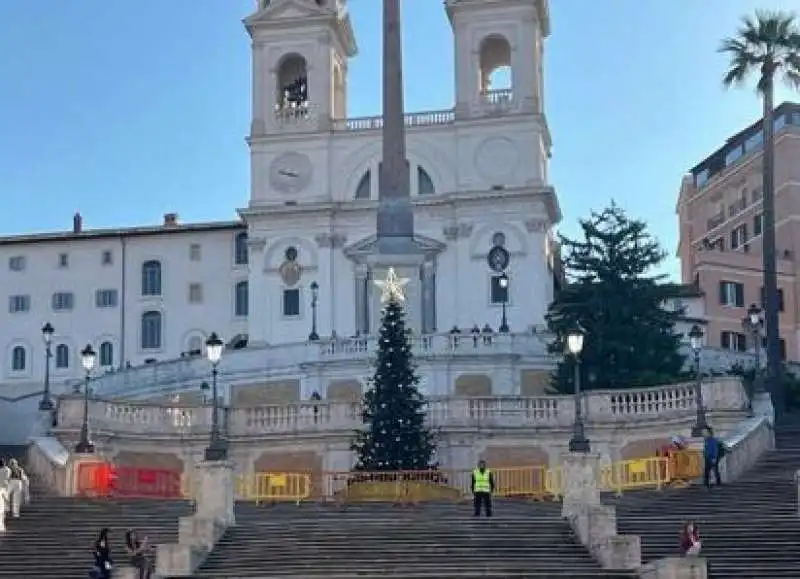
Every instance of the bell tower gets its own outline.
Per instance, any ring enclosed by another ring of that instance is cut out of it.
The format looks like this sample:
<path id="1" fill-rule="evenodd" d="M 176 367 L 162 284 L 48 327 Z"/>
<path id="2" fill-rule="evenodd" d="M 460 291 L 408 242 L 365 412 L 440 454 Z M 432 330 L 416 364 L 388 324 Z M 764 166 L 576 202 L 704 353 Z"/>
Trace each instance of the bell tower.
<path id="1" fill-rule="evenodd" d="M 252 41 L 253 65 L 251 138 L 266 137 L 277 133 L 326 131 L 329 127 L 331 118 L 346 118 L 346 88 L 348 59 L 358 52 L 345 0 L 257 0 L 257 11 L 243 21 Z"/>
<path id="2" fill-rule="evenodd" d="M 506 112 L 542 114 L 544 108 L 543 58 L 545 38 L 550 34 L 549 8 L 548 0 L 445 0 L 445 5 L 454 33 L 456 113 L 461 118 L 477 117 Z"/>

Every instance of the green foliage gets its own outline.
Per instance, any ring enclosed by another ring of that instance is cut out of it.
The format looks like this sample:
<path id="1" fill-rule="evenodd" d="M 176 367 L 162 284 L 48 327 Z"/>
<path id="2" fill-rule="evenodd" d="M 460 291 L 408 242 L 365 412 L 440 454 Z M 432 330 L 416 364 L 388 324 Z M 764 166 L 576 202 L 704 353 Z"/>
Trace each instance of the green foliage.
<path id="1" fill-rule="evenodd" d="M 561 241 L 567 284 L 556 296 L 546 316 L 549 330 L 559 337 L 550 346 L 551 353 L 561 355 L 566 351 L 566 334 L 578 324 L 586 333 L 581 355 L 582 387 L 586 389 L 628 388 L 654 385 L 677 381 L 684 377 L 684 356 L 679 353 L 680 336 L 674 333 L 674 324 L 683 312 L 665 310 L 664 301 L 675 296 L 675 285 L 663 283 L 664 276 L 650 274 L 663 261 L 665 254 L 656 240 L 647 233 L 645 223 L 628 217 L 622 209 L 613 204 L 608 208 L 579 222 L 583 239 L 572 239 L 562 236 Z M 565 356 L 554 373 L 552 385 L 556 392 L 568 393 L 573 391 L 574 357 Z"/>
<path id="2" fill-rule="evenodd" d="M 433 434 L 425 427 L 425 410 L 426 402 L 418 387 L 419 379 L 416 373 L 404 318 L 404 308 L 395 301 L 390 301 L 385 308 L 379 336 L 375 372 L 368 390 L 364 395 L 362 417 L 364 429 L 357 432 L 352 447 L 358 457 L 356 470 L 375 471 L 422 470 L 429 468 L 435 448 Z"/>

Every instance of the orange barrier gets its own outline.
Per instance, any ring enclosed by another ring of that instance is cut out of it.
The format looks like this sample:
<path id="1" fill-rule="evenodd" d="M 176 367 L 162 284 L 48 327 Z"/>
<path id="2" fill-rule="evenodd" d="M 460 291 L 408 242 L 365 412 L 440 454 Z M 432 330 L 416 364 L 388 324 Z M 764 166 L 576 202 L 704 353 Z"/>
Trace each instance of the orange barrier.
<path id="1" fill-rule="evenodd" d="M 79 465 L 76 483 L 76 493 L 83 496 L 133 498 L 183 498 L 182 485 L 182 473 L 178 470 L 131 467 L 122 467 L 107 463 L 89 463 Z"/>

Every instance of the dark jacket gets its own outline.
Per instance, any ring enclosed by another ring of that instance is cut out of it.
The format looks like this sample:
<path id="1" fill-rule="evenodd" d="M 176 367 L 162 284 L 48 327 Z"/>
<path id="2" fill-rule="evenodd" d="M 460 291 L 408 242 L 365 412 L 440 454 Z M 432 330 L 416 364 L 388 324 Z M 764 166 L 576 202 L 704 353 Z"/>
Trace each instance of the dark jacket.
<path id="1" fill-rule="evenodd" d="M 111 576 L 111 566 L 113 565 L 108 544 L 104 541 L 97 541 L 95 545 L 94 554 L 94 566 L 97 571 L 97 575 L 98 579 L 109 579 Z"/>
<path id="2" fill-rule="evenodd" d="M 492 494 L 495 489 L 495 483 L 493 473 L 489 470 L 489 482 Z M 474 492 L 476 482 L 474 474 L 474 470 L 471 476 L 471 492 L 475 493 Z"/>

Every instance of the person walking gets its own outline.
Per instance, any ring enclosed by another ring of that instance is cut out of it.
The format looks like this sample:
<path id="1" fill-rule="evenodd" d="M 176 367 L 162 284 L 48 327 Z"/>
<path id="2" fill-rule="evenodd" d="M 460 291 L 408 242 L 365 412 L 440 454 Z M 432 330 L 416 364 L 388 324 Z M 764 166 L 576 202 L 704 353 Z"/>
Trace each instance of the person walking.
<path id="1" fill-rule="evenodd" d="M 8 483 L 10 479 L 10 469 L 5 465 L 5 461 L 0 457 L 0 533 L 5 532 L 6 528 L 5 523 L 6 514 L 8 510 L 8 502 L 9 498 L 8 493 Z"/>
<path id="2" fill-rule="evenodd" d="M 473 494 L 474 516 L 479 518 L 482 508 L 487 517 L 492 517 L 492 494 L 495 489 L 495 482 L 492 472 L 488 469 L 484 460 L 479 460 L 477 468 L 472 472 L 471 489 Z"/>
<path id="3" fill-rule="evenodd" d="M 20 467 L 16 459 L 12 458 L 9 462 L 10 476 L 8 484 L 8 492 L 11 509 L 11 514 L 13 518 L 19 518 L 21 505 L 24 497 L 27 480 L 24 470 Z"/>
<path id="4" fill-rule="evenodd" d="M 725 449 L 722 443 L 715 437 L 711 428 L 707 428 L 704 434 L 704 444 L 703 448 L 704 468 L 703 483 L 708 488 L 712 487 L 710 480 L 712 472 L 714 474 L 716 485 L 722 485 L 719 467 L 719 461 L 723 458 Z"/>

